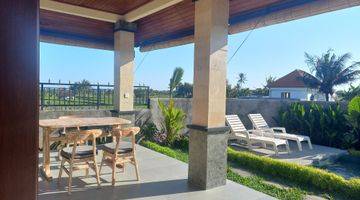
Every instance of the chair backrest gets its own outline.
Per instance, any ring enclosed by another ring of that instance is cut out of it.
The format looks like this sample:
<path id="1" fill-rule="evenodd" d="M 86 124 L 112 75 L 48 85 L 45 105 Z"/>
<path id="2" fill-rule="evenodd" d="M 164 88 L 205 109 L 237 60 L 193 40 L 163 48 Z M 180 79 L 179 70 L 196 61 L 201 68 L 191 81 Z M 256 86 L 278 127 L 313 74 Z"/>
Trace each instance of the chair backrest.
<path id="1" fill-rule="evenodd" d="M 249 134 L 246 128 L 242 122 L 237 115 L 226 115 L 225 117 L 226 119 L 226 123 L 230 126 L 231 132 L 232 134 L 236 135 L 240 135 L 240 134 L 244 135 L 249 138 Z"/>
<path id="2" fill-rule="evenodd" d="M 73 147 L 72 150 L 72 156 L 74 156 L 70 159 L 74 159 L 74 157 L 76 150 L 78 146 L 79 145 L 84 143 L 84 141 L 91 140 L 92 142 L 92 149 L 95 156 L 96 152 L 96 138 L 103 133 L 101 129 L 79 130 L 81 129 L 78 126 L 77 128 L 66 133 L 66 135 L 65 135 L 67 143 Z"/>
<path id="3" fill-rule="evenodd" d="M 112 134 L 114 138 L 115 136 L 116 142 L 115 151 L 113 152 L 119 152 L 118 151 L 120 147 L 121 143 L 121 142 L 123 138 L 130 138 L 132 147 L 132 152 L 130 153 L 134 154 L 135 150 L 135 136 L 140 132 L 140 128 L 138 127 L 129 127 L 127 128 L 116 128 L 112 130 Z M 117 153 L 115 155 L 116 158 L 117 154 Z"/>
<path id="4" fill-rule="evenodd" d="M 260 113 L 256 113 L 258 114 L 248 114 L 248 116 L 251 121 L 253 125 L 253 128 L 256 129 L 268 129 L 269 127 L 267 123 L 263 117 Z"/>

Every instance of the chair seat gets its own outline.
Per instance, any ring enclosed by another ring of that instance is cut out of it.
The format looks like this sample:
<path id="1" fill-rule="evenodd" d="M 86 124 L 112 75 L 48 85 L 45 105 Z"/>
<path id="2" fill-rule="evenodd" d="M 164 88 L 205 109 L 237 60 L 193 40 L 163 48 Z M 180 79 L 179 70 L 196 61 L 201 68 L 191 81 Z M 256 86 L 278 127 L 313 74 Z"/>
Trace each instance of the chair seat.
<path id="1" fill-rule="evenodd" d="M 121 141 L 119 145 L 118 154 L 123 154 L 132 152 L 133 150 L 131 142 L 125 142 Z M 103 145 L 103 150 L 109 153 L 113 154 L 115 153 L 115 149 L 116 143 L 112 142 L 114 143 L 110 143 Z"/>
<path id="2" fill-rule="evenodd" d="M 261 136 L 251 136 L 250 139 L 251 140 L 262 142 L 264 142 L 270 144 L 275 144 L 276 146 L 281 145 L 285 145 L 287 144 L 286 140 L 279 139 L 267 137 Z"/>
<path id="3" fill-rule="evenodd" d="M 298 141 L 296 140 L 303 141 L 308 141 L 309 139 L 309 137 L 308 136 L 300 135 L 291 134 L 285 133 L 276 133 L 274 134 L 275 138 L 277 138 L 291 140 L 293 140 Z"/>
<path id="4" fill-rule="evenodd" d="M 55 138 L 62 137 L 66 136 L 64 135 L 62 130 L 57 130 L 53 131 L 52 134 L 51 132 L 49 136 L 51 137 L 49 138 Z"/>
<path id="5" fill-rule="evenodd" d="M 93 157 L 93 147 L 88 145 L 83 145 L 85 146 L 78 146 L 76 147 L 76 151 L 74 157 L 76 159 L 81 159 L 86 158 Z M 73 148 L 74 147 L 67 147 L 61 150 L 61 156 L 68 159 L 71 159 Z"/>

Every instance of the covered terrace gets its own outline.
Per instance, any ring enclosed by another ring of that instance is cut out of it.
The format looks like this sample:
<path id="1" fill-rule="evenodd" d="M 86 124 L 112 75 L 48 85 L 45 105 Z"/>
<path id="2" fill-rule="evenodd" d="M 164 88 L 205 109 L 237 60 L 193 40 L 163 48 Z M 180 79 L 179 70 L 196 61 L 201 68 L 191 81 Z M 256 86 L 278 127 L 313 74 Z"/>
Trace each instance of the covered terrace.
<path id="1" fill-rule="evenodd" d="M 43 161 L 45 166 L 40 168 L 49 177 L 54 175 L 49 173 L 51 158 L 38 159 L 39 115 L 39 97 L 38 93 L 39 73 L 39 41 L 109 50 L 114 50 L 114 74 L 115 86 L 114 109 L 120 117 L 133 115 L 134 48 L 139 47 L 141 51 L 148 51 L 180 45 L 194 43 L 194 91 L 192 117 L 192 124 L 188 126 L 190 130 L 189 165 L 178 165 L 179 178 L 183 182 L 171 183 L 174 187 L 168 193 L 176 193 L 177 187 L 190 186 L 187 190 L 179 189 L 182 193 L 194 190 L 207 190 L 226 185 L 226 153 L 228 129 L 225 125 L 225 106 L 227 51 L 227 42 L 228 34 L 232 34 L 274 24 L 359 5 L 360 0 L 209 0 L 82 0 L 13 0 L 0 2 L 1 28 L 0 45 L 2 49 L 0 56 L 1 65 L 0 74 L 1 85 L 0 112 L 0 152 L 2 162 L 0 191 L 2 199 L 42 199 L 44 195 L 37 196 L 38 192 L 44 190 L 46 183 L 38 183 L 38 163 Z M 157 158 L 154 154 L 154 160 L 143 159 L 141 165 L 145 166 L 158 159 L 160 163 L 168 158 Z M 135 184 L 128 183 L 127 188 L 133 192 L 142 190 Z M 237 195 L 230 198 L 246 198 L 245 190 L 239 190 Z M 116 199 L 117 190 L 106 187 L 103 191 L 113 190 L 112 198 Z M 228 183 L 226 187 L 235 188 L 234 183 Z M 144 192 L 145 196 L 137 197 L 158 196 Z M 150 175 L 151 171 L 144 169 L 143 173 Z M 260 194 L 257 199 L 268 198 Z M 207 194 L 200 192 L 196 198 Z M 144 152 L 141 147 L 139 154 Z M 47 199 L 53 199 L 50 194 Z"/>

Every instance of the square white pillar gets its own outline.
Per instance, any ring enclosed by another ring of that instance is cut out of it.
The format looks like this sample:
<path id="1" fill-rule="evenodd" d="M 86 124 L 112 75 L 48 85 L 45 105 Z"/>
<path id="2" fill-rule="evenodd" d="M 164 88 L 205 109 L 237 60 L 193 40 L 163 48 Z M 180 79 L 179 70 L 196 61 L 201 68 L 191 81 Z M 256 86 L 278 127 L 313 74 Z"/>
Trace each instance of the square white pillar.
<path id="1" fill-rule="evenodd" d="M 228 129 L 225 125 L 226 81 L 227 53 L 228 24 L 229 12 L 229 0 L 199 0 L 195 2 L 195 34 L 194 39 L 195 43 L 194 70 L 194 84 L 192 114 L 192 125 L 189 125 L 190 130 L 189 153 L 189 184 L 197 188 L 204 189 L 208 189 L 226 184 L 227 147 Z"/>
<path id="2" fill-rule="evenodd" d="M 134 33 L 132 32 L 121 30 L 119 30 L 114 33 L 114 109 L 119 112 L 128 111 L 134 111 L 133 104 L 134 94 L 133 90 L 134 72 L 134 60 L 135 56 L 134 49 Z"/>

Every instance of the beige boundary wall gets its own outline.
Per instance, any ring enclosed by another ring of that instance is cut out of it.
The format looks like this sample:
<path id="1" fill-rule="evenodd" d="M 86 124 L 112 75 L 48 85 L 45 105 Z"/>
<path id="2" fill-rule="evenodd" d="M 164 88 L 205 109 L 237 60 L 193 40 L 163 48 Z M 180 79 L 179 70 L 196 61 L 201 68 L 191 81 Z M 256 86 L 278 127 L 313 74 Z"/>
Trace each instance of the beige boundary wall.
<path id="1" fill-rule="evenodd" d="M 270 99 L 227 99 L 226 106 L 226 114 L 237 114 L 241 119 L 247 128 L 250 129 L 252 128 L 251 123 L 246 114 L 252 113 L 256 113 L 260 112 L 268 122 L 272 126 L 278 126 L 277 122 L 278 114 L 279 109 L 283 106 L 289 105 L 294 102 L 299 102 L 297 101 L 288 100 Z M 40 119 L 50 119 L 57 118 L 63 115 L 75 115 L 93 117 L 106 117 L 113 116 L 112 112 L 108 110 L 84 110 L 80 111 L 40 111 Z M 151 108 L 150 109 L 135 110 L 135 117 L 136 121 L 140 121 L 144 122 L 150 117 L 153 122 L 160 128 L 161 116 L 162 116 L 158 106 L 158 100 L 159 99 L 155 98 L 151 100 Z M 175 106 L 183 109 L 187 116 L 185 123 L 190 124 L 192 119 L 191 112 L 192 107 L 191 103 L 191 99 L 181 98 L 175 100 Z M 334 104 L 334 102 L 315 102 L 322 105 L 327 105 Z M 347 105 L 347 102 L 341 102 L 342 109 L 346 109 Z M 160 99 L 160 100 L 168 103 L 169 99 Z M 312 103 L 305 101 L 301 101 L 301 103 L 306 104 Z M 124 118 L 128 118 L 130 116 L 123 115 Z M 183 131 L 186 132 L 187 130 Z"/>
<path id="2" fill-rule="evenodd" d="M 279 109 L 283 106 L 289 105 L 294 102 L 299 102 L 303 104 L 309 104 L 314 102 L 304 101 L 291 100 L 271 99 L 227 99 L 226 104 L 226 114 L 237 114 L 243 122 L 247 129 L 251 129 L 253 128 L 250 121 L 247 116 L 250 113 L 261 113 L 268 122 L 270 126 L 278 126 L 277 122 Z M 175 99 L 175 106 L 183 109 L 187 116 L 186 120 L 186 124 L 190 124 L 192 119 L 191 112 L 192 107 L 191 103 L 191 99 L 180 98 L 182 99 Z M 158 106 L 158 99 L 151 99 L 150 108 L 152 119 L 152 121 L 160 128 L 161 112 Z M 336 103 L 334 102 L 315 102 L 315 103 L 326 106 Z M 340 102 L 341 107 L 345 110 L 347 106 L 347 102 Z M 167 99 L 160 99 L 160 101 L 166 102 L 170 101 Z M 186 132 L 187 130 L 183 131 Z"/>

